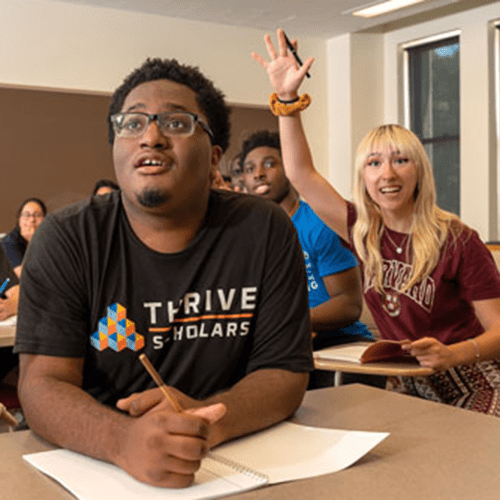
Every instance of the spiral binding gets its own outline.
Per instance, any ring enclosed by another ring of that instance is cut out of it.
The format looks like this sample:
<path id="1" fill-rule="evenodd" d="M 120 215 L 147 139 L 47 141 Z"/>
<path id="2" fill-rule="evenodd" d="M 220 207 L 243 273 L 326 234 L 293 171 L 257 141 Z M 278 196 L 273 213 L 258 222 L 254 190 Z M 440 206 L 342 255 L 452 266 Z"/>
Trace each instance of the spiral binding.
<path id="1" fill-rule="evenodd" d="M 215 461 L 228 467 L 237 472 L 256 479 L 261 483 L 265 484 L 269 482 L 269 477 L 262 473 L 249 468 L 239 463 L 225 457 L 216 454 L 212 452 L 208 453 L 208 457 Z"/>

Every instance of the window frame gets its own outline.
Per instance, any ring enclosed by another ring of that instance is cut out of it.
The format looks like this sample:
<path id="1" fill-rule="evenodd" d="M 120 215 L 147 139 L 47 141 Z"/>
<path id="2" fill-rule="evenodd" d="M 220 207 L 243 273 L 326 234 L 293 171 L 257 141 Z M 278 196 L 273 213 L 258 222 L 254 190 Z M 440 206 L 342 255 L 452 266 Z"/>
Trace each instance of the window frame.
<path id="1" fill-rule="evenodd" d="M 432 50 L 433 46 L 437 46 L 446 41 L 454 42 L 453 39 L 457 39 L 456 43 L 460 44 L 461 30 L 454 30 L 421 38 L 400 44 L 400 53 L 402 84 L 402 92 L 401 101 L 403 113 L 402 120 L 406 128 L 412 131 L 411 114 L 411 84 L 410 50 L 419 47 L 428 47 Z M 458 141 L 459 151 L 459 183 L 461 178 L 461 162 L 460 158 L 461 138 L 461 124 L 459 115 L 459 121 L 458 134 L 454 135 L 448 135 L 431 140 L 427 140 L 420 138 L 424 146 L 427 144 L 437 144 L 453 140 Z M 461 207 L 460 191 L 459 190 L 458 209 L 458 214 L 460 217 Z"/>
<path id="2" fill-rule="evenodd" d="M 403 111 L 403 123 L 406 128 L 411 129 L 410 97 L 410 64 L 409 49 L 425 45 L 428 45 L 441 42 L 447 39 L 458 37 L 460 38 L 461 30 L 456 30 L 417 39 L 410 42 L 401 44 L 401 53 L 403 61 Z"/>
<path id="3" fill-rule="evenodd" d="M 494 173 L 496 180 L 491 189 L 496 191 L 491 193 L 493 208 L 490 215 L 495 219 L 490 222 L 491 232 L 491 239 L 497 241 L 500 237 L 500 229 L 499 225 L 500 219 L 500 203 L 498 199 L 500 192 L 500 19 L 489 22 L 490 48 L 489 66 L 490 74 L 490 88 L 493 95 L 490 94 L 490 99 L 494 104 L 494 123 L 490 127 L 491 146 L 493 150 L 490 157 L 495 164 Z"/>

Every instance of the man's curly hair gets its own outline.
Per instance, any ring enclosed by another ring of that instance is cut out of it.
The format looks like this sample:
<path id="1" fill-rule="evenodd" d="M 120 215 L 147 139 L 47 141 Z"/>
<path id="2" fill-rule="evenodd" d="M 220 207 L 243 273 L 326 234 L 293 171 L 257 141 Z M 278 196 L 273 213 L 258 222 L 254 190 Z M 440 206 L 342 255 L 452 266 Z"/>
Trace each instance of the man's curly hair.
<path id="1" fill-rule="evenodd" d="M 242 149 L 240 155 L 240 161 L 241 165 L 243 165 L 247 155 L 253 150 L 260 147 L 268 147 L 276 149 L 281 153 L 281 147 L 280 142 L 279 133 L 266 130 L 261 130 L 251 134 L 242 144 Z"/>
<path id="2" fill-rule="evenodd" d="M 214 135 L 213 144 L 220 146 L 223 152 L 228 148 L 230 134 L 230 127 L 229 116 L 231 111 L 225 102 L 224 94 L 214 86 L 213 82 L 206 78 L 197 67 L 180 64 L 177 60 L 173 59 L 148 58 L 141 66 L 132 72 L 114 92 L 108 113 L 108 140 L 111 146 L 114 142 L 115 134 L 110 118 L 114 113 L 119 113 L 128 94 L 140 84 L 155 80 L 166 79 L 187 86 L 196 93 L 196 101 L 208 120 L 208 124 Z"/>

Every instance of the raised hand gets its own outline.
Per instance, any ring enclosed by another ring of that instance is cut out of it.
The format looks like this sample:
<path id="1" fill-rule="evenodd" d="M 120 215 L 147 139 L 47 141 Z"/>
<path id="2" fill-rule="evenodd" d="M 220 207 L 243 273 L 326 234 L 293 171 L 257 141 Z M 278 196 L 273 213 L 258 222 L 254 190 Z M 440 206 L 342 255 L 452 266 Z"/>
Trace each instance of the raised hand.
<path id="1" fill-rule="evenodd" d="M 278 54 L 271 40 L 270 35 L 266 34 L 264 38 L 271 61 L 267 61 L 255 52 L 251 54 L 252 58 L 260 64 L 267 70 L 271 85 L 280 99 L 287 100 L 297 97 L 299 88 L 302 82 L 314 61 L 313 57 L 308 58 L 301 67 L 299 66 L 292 53 L 288 50 L 284 33 L 282 29 L 277 30 L 279 53 Z M 296 40 L 291 42 L 296 48 Z"/>

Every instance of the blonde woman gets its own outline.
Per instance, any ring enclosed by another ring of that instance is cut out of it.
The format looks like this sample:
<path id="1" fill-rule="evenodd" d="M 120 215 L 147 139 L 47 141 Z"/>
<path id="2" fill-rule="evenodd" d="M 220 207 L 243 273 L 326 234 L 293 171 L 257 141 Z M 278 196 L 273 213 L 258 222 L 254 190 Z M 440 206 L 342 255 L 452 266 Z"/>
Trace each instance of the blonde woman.
<path id="1" fill-rule="evenodd" d="M 405 349 L 415 356 L 421 365 L 433 368 L 436 373 L 428 377 L 404 377 L 398 380 L 395 388 L 403 392 L 493 415 L 500 416 L 500 277 L 490 253 L 474 230 L 464 225 L 456 216 L 441 209 L 436 204 L 436 192 L 431 166 L 421 142 L 412 132 L 398 125 L 384 125 L 373 130 L 362 140 L 357 152 L 355 169 L 354 204 L 347 201 L 315 169 L 301 122 L 300 113 L 307 107 L 309 99 L 299 96 L 298 90 L 313 61 L 311 57 L 299 67 L 293 54 L 288 51 L 284 33 L 278 29 L 278 49 L 274 47 L 268 34 L 265 39 L 270 61 L 253 52 L 252 57 L 266 69 L 275 92 L 271 106 L 279 117 L 283 163 L 288 177 L 319 217 L 351 245 L 362 264 L 364 296 L 383 338 L 403 340 Z"/>

